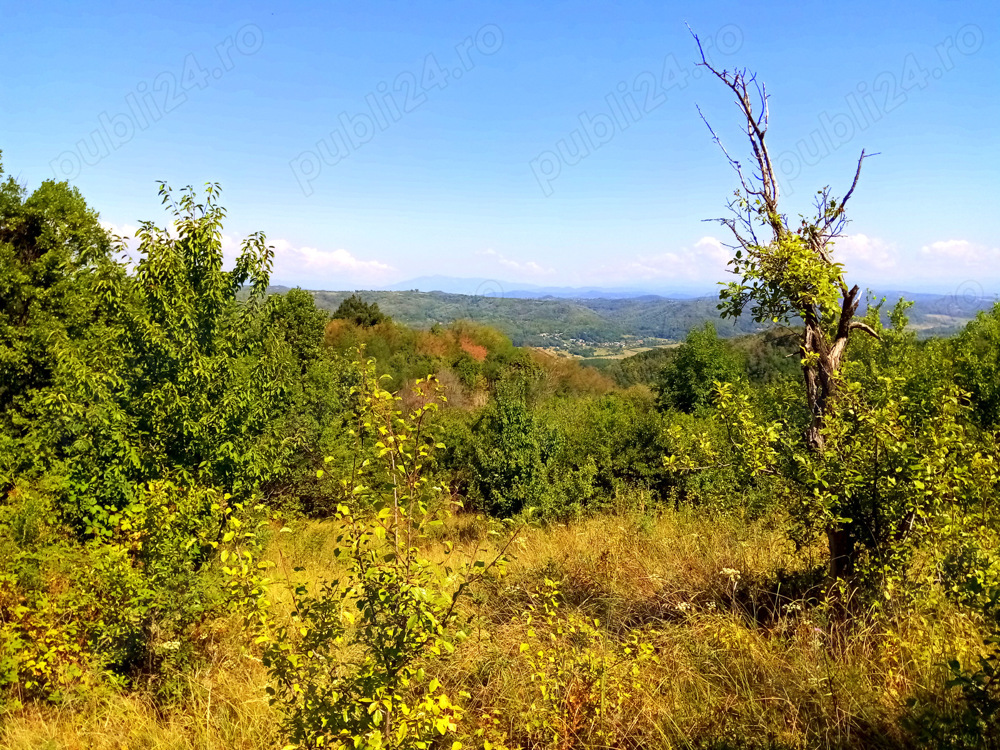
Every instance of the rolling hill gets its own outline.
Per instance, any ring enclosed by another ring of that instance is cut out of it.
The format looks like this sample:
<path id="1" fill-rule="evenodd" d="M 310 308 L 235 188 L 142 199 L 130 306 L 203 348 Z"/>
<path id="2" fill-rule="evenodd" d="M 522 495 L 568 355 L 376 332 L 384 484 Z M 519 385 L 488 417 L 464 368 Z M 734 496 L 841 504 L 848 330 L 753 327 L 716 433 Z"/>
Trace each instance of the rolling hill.
<path id="1" fill-rule="evenodd" d="M 494 326 L 510 337 L 518 346 L 583 347 L 626 341 L 632 347 L 639 340 L 652 339 L 647 343 L 654 345 L 682 339 L 691 328 L 712 320 L 722 336 L 736 336 L 764 329 L 746 317 L 735 322 L 719 318 L 716 298 L 671 299 L 652 295 L 620 299 L 592 298 L 570 299 L 548 297 L 532 298 L 411 291 L 357 291 L 366 301 L 377 303 L 382 310 L 399 322 L 418 328 L 428 328 L 436 323 L 444 324 L 462 318 Z M 979 311 L 993 306 L 990 298 L 966 299 L 954 296 L 889 291 L 884 293 L 888 307 L 901 296 L 914 301 L 910 314 L 911 324 L 921 337 L 953 334 Z M 312 291 L 319 307 L 332 311 L 354 291 Z"/>

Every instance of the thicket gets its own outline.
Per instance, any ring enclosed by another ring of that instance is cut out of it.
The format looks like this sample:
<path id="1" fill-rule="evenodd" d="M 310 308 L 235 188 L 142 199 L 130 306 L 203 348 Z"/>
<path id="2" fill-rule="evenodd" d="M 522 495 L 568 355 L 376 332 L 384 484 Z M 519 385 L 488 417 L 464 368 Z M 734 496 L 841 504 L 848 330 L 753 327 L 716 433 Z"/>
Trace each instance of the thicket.
<path id="1" fill-rule="evenodd" d="M 234 661 L 253 664 L 261 703 L 270 705 L 260 743 L 316 747 L 870 746 L 995 747 L 1000 576 L 998 527 L 1000 307 L 981 315 L 952 340 L 916 341 L 902 300 L 887 316 L 879 299 L 850 319 L 869 336 L 846 338 L 830 373 L 801 337 L 837 334 L 842 317 L 825 313 L 754 336 L 722 341 L 711 326 L 690 330 L 682 345 L 615 365 L 608 376 L 577 362 L 515 347 L 502 333 L 464 319 L 418 331 L 386 318 L 375 305 L 350 296 L 331 318 L 307 291 L 267 294 L 272 252 L 261 233 L 247 237 L 231 270 L 223 267 L 220 188 L 159 190 L 170 225 L 143 222 L 131 244 L 106 233 L 78 191 L 49 181 L 31 193 L 9 178 L 0 187 L 0 712 L 13 722 L 44 705 L 79 706 L 102 695 L 124 702 L 140 696 L 162 714 L 186 711 L 198 701 L 199 674 L 220 675 L 223 630 Z M 737 266 L 745 283 L 728 297 L 751 306 L 766 280 L 768 312 L 801 283 L 817 306 L 857 298 L 810 257 L 806 230 L 785 234 Z M 832 376 L 820 420 L 802 372 Z M 857 697 L 892 689 L 873 707 Z M 765 276 L 774 263 L 799 275 Z M 781 698 L 779 682 L 799 685 Z"/>

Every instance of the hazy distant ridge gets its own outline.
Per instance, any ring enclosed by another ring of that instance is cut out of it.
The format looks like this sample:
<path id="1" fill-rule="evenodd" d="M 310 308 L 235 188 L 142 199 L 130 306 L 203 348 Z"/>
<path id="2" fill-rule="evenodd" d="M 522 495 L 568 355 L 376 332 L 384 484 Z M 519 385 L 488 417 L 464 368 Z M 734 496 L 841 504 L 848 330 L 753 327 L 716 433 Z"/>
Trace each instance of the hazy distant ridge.
<path id="1" fill-rule="evenodd" d="M 484 278 L 464 278 L 435 275 L 416 278 L 385 287 L 386 291 L 403 291 L 440 292 L 476 296 L 527 298 L 541 298 L 550 297 L 570 299 L 590 299 L 594 298 L 619 299 L 653 295 L 661 297 L 683 299 L 710 295 L 714 293 L 712 286 L 685 287 L 681 285 L 674 287 L 600 287 L 592 286 L 580 287 L 546 286 Z"/>
<path id="2" fill-rule="evenodd" d="M 733 336 L 763 330 L 747 317 L 735 322 L 719 319 L 716 295 L 681 299 L 648 294 L 628 297 L 558 297 L 541 289 L 527 291 L 539 293 L 529 297 L 491 291 L 485 286 L 481 294 L 462 294 L 437 291 L 428 292 L 363 290 L 356 292 L 367 301 L 377 303 L 382 310 L 398 321 L 414 327 L 427 328 L 436 323 L 446 324 L 457 319 L 468 319 L 494 326 L 504 332 L 518 345 L 544 346 L 546 337 L 553 335 L 595 343 L 619 340 L 628 337 L 680 340 L 693 327 L 712 321 L 723 336 Z M 980 311 L 992 306 L 992 299 L 967 299 L 946 295 L 899 292 L 885 292 L 887 310 L 901 296 L 914 301 L 910 314 L 911 324 L 921 336 L 951 335 Z M 318 305 L 332 311 L 353 291 L 312 291 Z M 464 280 L 483 283 L 490 280 Z M 612 290 L 598 290 L 611 295 Z"/>

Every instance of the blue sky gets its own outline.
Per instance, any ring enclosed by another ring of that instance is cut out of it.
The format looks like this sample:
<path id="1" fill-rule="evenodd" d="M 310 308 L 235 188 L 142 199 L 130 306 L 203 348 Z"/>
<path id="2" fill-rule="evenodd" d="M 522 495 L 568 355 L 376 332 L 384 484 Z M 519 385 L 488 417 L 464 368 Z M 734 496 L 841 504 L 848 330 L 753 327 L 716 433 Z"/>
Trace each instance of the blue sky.
<path id="1" fill-rule="evenodd" d="M 867 161 L 838 253 L 856 283 L 886 289 L 1000 292 L 1000 221 L 996 195 L 1000 170 L 1000 8 L 993 2 L 692 4 L 401 2 L 335 3 L 16 3 L 0 0 L 0 141 L 5 169 L 30 186 L 53 177 L 72 181 L 109 224 L 127 233 L 141 219 L 163 220 L 154 182 L 161 178 L 176 186 L 222 182 L 229 252 L 251 231 L 264 230 L 277 249 L 273 281 L 325 289 L 372 288 L 430 274 L 491 278 L 552 286 L 642 286 L 660 289 L 708 289 L 725 275 L 725 232 L 702 219 L 720 216 L 736 180 L 695 111 L 697 101 L 732 151 L 744 153 L 735 110 L 721 83 L 695 74 L 695 51 L 685 21 L 710 43 L 714 63 L 756 69 L 772 95 L 769 139 L 783 176 L 785 210 L 793 216 L 808 209 L 814 191 L 827 184 L 844 191 L 862 146 L 881 155 Z"/>

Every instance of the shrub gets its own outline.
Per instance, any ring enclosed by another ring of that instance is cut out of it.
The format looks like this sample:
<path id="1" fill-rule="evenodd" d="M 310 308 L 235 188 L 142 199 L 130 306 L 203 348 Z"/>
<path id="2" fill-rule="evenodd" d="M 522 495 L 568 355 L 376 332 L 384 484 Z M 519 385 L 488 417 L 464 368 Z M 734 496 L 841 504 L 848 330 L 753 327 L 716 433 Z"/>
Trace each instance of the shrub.
<path id="1" fill-rule="evenodd" d="M 464 714 L 457 697 L 443 692 L 438 679 L 429 679 L 421 663 L 449 655 L 463 634 L 453 626 L 459 596 L 500 561 L 476 560 L 462 566 L 436 565 L 423 557 L 417 545 L 448 510 L 448 504 L 424 474 L 438 445 L 428 433 L 428 416 L 439 406 L 434 381 L 419 381 L 414 389 L 425 401 L 406 415 L 396 407 L 398 398 L 377 387 L 373 360 L 363 364 L 363 377 L 355 392 L 358 398 L 357 456 L 355 471 L 341 479 L 354 507 L 341 503 L 336 520 L 343 528 L 333 555 L 344 559 L 345 574 L 311 592 L 305 585 L 294 587 L 292 625 L 279 625 L 265 647 L 264 662 L 273 681 L 267 692 L 284 715 L 283 733 L 298 747 L 428 748 L 438 739 L 453 735 Z M 361 446 L 367 439 L 374 442 L 375 461 L 361 461 Z"/>

